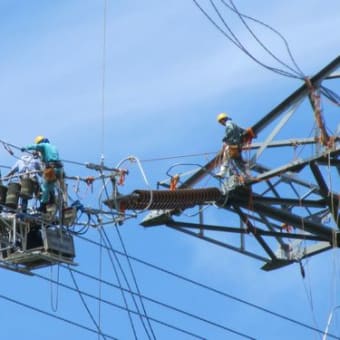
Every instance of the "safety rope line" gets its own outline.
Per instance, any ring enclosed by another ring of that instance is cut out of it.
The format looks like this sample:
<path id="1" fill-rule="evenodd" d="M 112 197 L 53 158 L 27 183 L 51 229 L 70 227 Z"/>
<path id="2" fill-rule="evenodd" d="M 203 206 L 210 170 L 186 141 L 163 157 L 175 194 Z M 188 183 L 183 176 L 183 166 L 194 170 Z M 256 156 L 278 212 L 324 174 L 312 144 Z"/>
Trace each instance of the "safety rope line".
<path id="1" fill-rule="evenodd" d="M 334 196 L 332 180 L 331 169 L 331 160 L 330 153 L 328 153 L 327 158 L 327 162 L 328 182 L 328 196 L 330 196 L 330 202 L 331 208 L 330 206 L 331 214 L 336 224 L 337 228 L 339 228 L 338 221 L 339 215 L 338 210 L 339 212 L 339 206 L 335 209 L 334 202 Z M 337 241 L 335 238 L 335 245 L 333 242 L 333 247 L 337 246 Z M 338 203 L 339 204 L 339 200 Z"/>
<path id="2" fill-rule="evenodd" d="M 55 300 L 54 302 L 53 295 L 53 285 L 52 281 L 50 287 L 51 293 L 50 297 L 51 303 L 51 307 L 54 312 L 57 312 L 58 308 L 59 294 L 59 286 L 57 283 L 56 291 L 56 295 Z M 57 278 L 56 282 L 58 283 L 60 278 L 59 273 L 60 275 L 60 266 L 58 263 L 57 268 Z M 51 266 L 50 269 L 50 275 L 52 279 L 53 273 L 53 266 Z"/>
<path id="3" fill-rule="evenodd" d="M 307 259 L 305 262 L 307 268 L 306 272 L 307 280 L 303 280 L 303 284 L 308 302 L 309 304 L 310 310 L 315 328 L 319 328 L 318 323 L 316 317 L 314 305 L 312 288 L 311 285 L 311 280 L 309 266 L 309 262 Z"/>
<path id="4" fill-rule="evenodd" d="M 105 132 L 105 104 L 106 100 L 105 96 L 106 84 L 106 42 L 107 36 L 106 38 L 107 32 L 107 0 L 103 0 L 103 40 L 102 61 L 102 86 L 101 111 L 101 150 L 102 160 L 104 157 L 104 152 Z"/>

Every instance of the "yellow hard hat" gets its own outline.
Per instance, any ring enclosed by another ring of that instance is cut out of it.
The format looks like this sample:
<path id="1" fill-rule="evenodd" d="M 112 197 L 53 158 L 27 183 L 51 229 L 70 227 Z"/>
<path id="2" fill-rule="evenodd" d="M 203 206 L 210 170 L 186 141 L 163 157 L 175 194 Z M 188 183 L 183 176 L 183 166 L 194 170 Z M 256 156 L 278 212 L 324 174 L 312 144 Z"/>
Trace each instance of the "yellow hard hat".
<path id="1" fill-rule="evenodd" d="M 38 144 L 42 142 L 45 138 L 45 137 L 40 135 L 36 137 L 35 136 L 34 143 L 37 144 Z"/>
<path id="2" fill-rule="evenodd" d="M 226 120 L 229 119 L 228 115 L 225 113 L 220 113 L 219 115 L 218 113 L 217 120 L 220 124 L 222 120 Z"/>

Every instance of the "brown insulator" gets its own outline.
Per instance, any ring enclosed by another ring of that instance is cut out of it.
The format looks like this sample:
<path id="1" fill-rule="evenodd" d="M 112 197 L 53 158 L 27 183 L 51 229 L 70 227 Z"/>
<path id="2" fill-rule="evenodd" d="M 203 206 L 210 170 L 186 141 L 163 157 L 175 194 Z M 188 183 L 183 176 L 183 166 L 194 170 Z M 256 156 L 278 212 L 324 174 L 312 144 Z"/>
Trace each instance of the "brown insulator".
<path id="1" fill-rule="evenodd" d="M 131 195 L 124 196 L 120 199 L 117 200 L 119 204 L 124 204 L 125 209 L 139 210 L 148 209 L 148 210 L 171 209 L 184 209 L 192 207 L 196 205 L 202 205 L 219 200 L 222 196 L 222 194 L 218 188 L 204 188 L 200 189 L 179 189 L 174 191 L 166 190 L 134 190 Z M 110 199 L 106 204 L 112 207 L 113 205 Z"/>

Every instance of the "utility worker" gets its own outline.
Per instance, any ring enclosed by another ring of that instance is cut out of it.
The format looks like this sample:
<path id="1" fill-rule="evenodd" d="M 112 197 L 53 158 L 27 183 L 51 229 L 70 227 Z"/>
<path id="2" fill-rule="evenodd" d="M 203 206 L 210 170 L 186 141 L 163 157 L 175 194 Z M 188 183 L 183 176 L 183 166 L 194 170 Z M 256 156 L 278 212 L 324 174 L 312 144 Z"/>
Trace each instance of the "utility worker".
<path id="1" fill-rule="evenodd" d="M 63 192 L 64 198 L 66 194 L 65 192 L 63 164 L 60 160 L 58 151 L 56 147 L 45 137 L 40 135 L 34 139 L 34 144 L 30 144 L 20 150 L 22 151 L 29 150 L 33 150 L 37 151 L 41 154 L 41 158 L 44 166 L 43 176 L 42 191 L 39 210 L 46 213 L 46 204 L 53 202 L 54 198 L 55 185 L 57 180 L 59 181 L 60 187 Z"/>
<path id="2" fill-rule="evenodd" d="M 241 173 L 240 175 L 246 177 L 246 172 L 245 163 L 243 159 L 241 154 L 242 150 L 242 146 L 244 142 L 244 135 L 246 130 L 233 123 L 230 117 L 225 113 L 221 113 L 217 115 L 217 120 L 221 125 L 225 126 L 225 135 L 223 139 L 222 154 L 223 152 L 222 160 L 222 164 L 220 170 L 216 175 L 218 177 L 224 177 L 231 174 L 230 171 L 230 164 L 232 160 L 236 166 Z"/>
<path id="3" fill-rule="evenodd" d="M 42 169 L 42 165 L 39 156 L 38 152 L 35 151 L 31 154 L 25 154 L 21 156 L 12 167 L 8 174 L 7 173 L 6 179 L 13 181 L 21 182 L 25 179 L 30 179 L 32 184 L 33 193 L 37 196 L 39 195 L 40 189 L 38 174 Z M 27 209 L 28 199 L 27 197 L 21 197 L 21 207 L 23 212 L 26 212 Z M 19 173 L 17 177 L 13 179 L 11 178 L 15 173 Z"/>

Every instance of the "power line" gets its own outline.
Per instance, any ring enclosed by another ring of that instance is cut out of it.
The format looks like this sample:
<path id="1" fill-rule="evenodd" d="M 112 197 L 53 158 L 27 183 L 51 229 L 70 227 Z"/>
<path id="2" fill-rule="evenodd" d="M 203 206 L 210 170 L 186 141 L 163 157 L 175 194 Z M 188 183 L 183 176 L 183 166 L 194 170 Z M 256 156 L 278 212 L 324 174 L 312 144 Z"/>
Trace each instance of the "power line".
<path id="1" fill-rule="evenodd" d="M 25 303 L 19 301 L 0 294 L 0 298 L 21 306 L 26 308 L 40 313 L 51 317 L 70 324 L 78 327 L 93 333 L 97 334 L 97 330 L 95 330 L 91 328 L 73 321 L 67 319 L 56 315 L 38 308 Z M 104 334 L 107 338 L 115 340 L 119 339 L 106 334 Z"/>
<path id="2" fill-rule="evenodd" d="M 225 326 L 204 318 L 175 307 L 169 305 L 148 297 L 141 295 L 140 297 L 151 302 L 180 313 L 216 327 L 221 329 L 241 336 L 246 338 L 253 339 L 253 338 L 247 335 Z M 59 286 L 79 293 L 83 295 L 97 300 L 117 308 L 126 310 L 127 308 L 111 302 L 107 300 L 93 295 L 85 292 L 78 289 L 44 276 L 40 274 L 33 274 L 39 278 L 59 285 Z M 100 281 L 100 282 L 117 289 L 121 288 L 116 285 L 107 281 L 100 279 L 92 275 L 85 273 L 73 268 L 67 267 L 63 265 L 62 267 L 66 268 L 76 273 L 84 276 L 93 280 Z M 138 296 L 138 294 L 127 289 L 122 289 L 125 291 L 133 294 Z M 130 310 L 131 313 L 142 315 L 137 310 L 137 312 Z M 163 322 L 152 318 L 150 319 L 158 323 Z"/>
<path id="3" fill-rule="evenodd" d="M 116 224 L 115 230 L 119 238 L 120 243 L 124 252 L 126 255 L 126 257 L 130 271 L 132 277 L 136 288 L 139 294 L 140 294 L 140 292 L 139 288 L 133 268 L 128 256 L 126 247 L 125 246 L 123 238 Z M 104 230 L 102 230 L 102 231 L 109 246 L 109 249 L 114 253 L 112 245 L 109 238 L 108 237 Z M 152 326 L 148 318 L 148 316 L 146 319 L 153 338 L 156 339 Z M 103 178 L 104 189 L 107 199 L 111 198 L 110 197 L 108 193 L 107 188 Z M 143 302 L 140 298 L 140 302 L 145 315 L 147 316 L 147 313 Z M 144 320 L 142 318 L 141 320 L 144 328 L 148 336 L 149 338 L 150 336 L 144 324 Z M 124 275 L 124 272 L 121 268 L 121 270 Z M 136 303 L 136 306 L 138 309 L 137 305 Z M 113 211 L 112 207 L 111 210 Z M 126 282 L 128 282 L 127 279 Z"/>
<path id="4" fill-rule="evenodd" d="M 128 314 L 130 322 L 134 335 L 135 339 L 137 339 L 137 335 L 131 315 L 130 311 L 128 309 L 128 305 L 127 300 L 124 293 L 124 290 L 121 283 L 116 267 L 112 258 L 110 250 L 108 246 L 106 245 L 105 247 L 108 252 L 109 258 L 111 262 L 119 287 L 121 293 L 125 304 L 126 309 L 128 312 Z M 133 301 L 138 312 L 139 317 L 140 316 L 142 324 L 145 330 L 145 326 L 143 320 L 139 311 L 138 306 L 134 298 Z M 128 281 L 127 280 L 123 270 L 120 265 L 119 259 L 118 259 L 116 254 L 114 252 L 113 254 L 116 258 L 116 262 L 118 263 L 124 277 L 126 281 Z M 101 228 L 102 228 L 100 225 L 99 233 L 101 237 L 105 244 L 107 242 L 106 241 L 102 234 Z M 103 245 L 101 245 L 100 249 L 104 249 Z M 128 286 L 129 286 L 128 282 L 127 282 Z M 147 331 L 146 332 L 148 335 Z"/>
<path id="5" fill-rule="evenodd" d="M 73 274 L 69 267 L 69 272 L 71 276 L 73 282 L 80 297 L 82 302 L 92 321 L 96 327 L 97 329 L 98 334 L 102 336 L 105 340 L 106 338 L 100 328 L 100 327 L 94 318 L 92 314 L 83 297 L 82 292 L 81 292 Z M 59 283 L 57 282 L 56 282 L 57 284 Z"/>
<path id="6" fill-rule="evenodd" d="M 224 19 L 221 13 L 215 4 L 213 0 L 209 0 L 211 5 L 218 16 L 222 22 L 224 26 L 229 32 L 232 36 L 232 37 L 213 19 L 203 7 L 199 4 L 197 0 L 193 0 L 194 3 L 198 8 L 204 15 L 215 27 L 219 31 L 230 41 L 242 51 L 249 57 L 258 64 L 267 69 L 275 73 L 291 78 L 296 78 L 301 79 L 301 77 L 277 68 L 271 67 L 262 62 L 251 54 L 243 45 L 236 36 L 230 28 Z"/>
<path id="7" fill-rule="evenodd" d="M 145 265 L 156 270 L 160 271 L 172 276 L 200 287 L 215 293 L 222 296 L 233 300 L 246 305 L 253 308 L 257 309 L 276 317 L 295 324 L 304 328 L 312 330 L 323 335 L 323 331 L 319 329 L 284 315 L 273 311 L 267 308 L 260 306 L 256 304 L 237 297 L 231 294 L 222 291 L 181 275 L 168 270 L 159 266 L 150 263 L 133 256 L 129 256 L 130 259 L 134 261 Z M 77 237 L 86 241 L 94 244 L 99 245 L 96 241 L 91 240 L 82 236 L 77 236 Z M 329 337 L 336 339 L 340 339 L 337 335 L 328 334 Z M 122 256 L 126 256 L 125 254 L 117 250 L 113 250 L 118 254 Z"/>
<path id="8" fill-rule="evenodd" d="M 269 25 L 266 24 L 261 21 L 249 16 L 240 13 L 234 3 L 233 0 L 229 0 L 232 6 L 230 6 L 223 0 L 220 1 L 231 10 L 237 14 L 244 25 L 250 33 L 254 38 L 260 45 L 266 51 L 277 61 L 282 65 L 286 67 L 299 76 L 300 76 L 302 80 L 305 76 L 297 64 L 291 52 L 289 45 L 287 41 L 282 34 Z M 288 53 L 291 59 L 297 70 L 294 69 L 285 63 L 273 54 L 271 50 L 265 46 L 262 42 L 251 29 L 244 19 L 246 18 L 260 24 L 269 29 L 278 35 L 282 39 L 285 44 Z"/>
<path id="9" fill-rule="evenodd" d="M 141 298 L 148 301 L 161 306 L 194 318 L 198 320 L 227 331 L 234 332 L 232 329 L 223 325 L 194 314 L 183 310 L 183 309 L 178 308 L 162 302 L 158 300 L 148 297 L 144 295 L 140 295 Z M 120 288 L 116 285 L 107 281 L 98 279 L 98 278 L 94 276 L 80 271 L 76 269 L 70 269 L 73 271 L 90 279 L 102 282 L 102 283 L 117 289 L 119 289 Z M 135 295 L 139 294 L 128 289 L 123 289 L 124 291 L 129 292 Z M 49 280 L 51 280 L 47 278 L 43 279 Z M 38 276 L 41 277 L 41 275 Z"/>
<path id="10" fill-rule="evenodd" d="M 194 337 L 200 339 L 205 339 L 200 336 L 196 334 L 170 324 L 158 319 L 150 317 L 150 319 L 154 322 L 180 332 Z M 132 314 L 139 315 L 140 313 L 112 302 L 108 301 L 104 299 L 100 299 L 101 301 L 102 302 L 122 310 L 129 310 Z M 56 283 L 62 287 L 66 288 L 73 291 L 77 292 L 77 289 L 60 282 Z M 88 297 L 98 300 L 99 298 L 91 294 L 81 291 L 82 294 Z M 35 274 L 35 276 L 48 281 L 53 280 L 51 281 L 55 282 L 55 280 L 45 277 L 39 274 Z M 141 315 L 145 317 L 147 316 L 145 315 Z M 252 339 L 254 338 L 249 338 Z"/>

